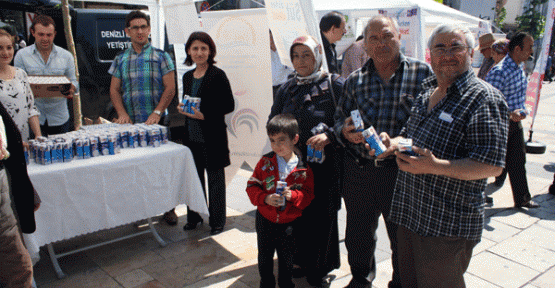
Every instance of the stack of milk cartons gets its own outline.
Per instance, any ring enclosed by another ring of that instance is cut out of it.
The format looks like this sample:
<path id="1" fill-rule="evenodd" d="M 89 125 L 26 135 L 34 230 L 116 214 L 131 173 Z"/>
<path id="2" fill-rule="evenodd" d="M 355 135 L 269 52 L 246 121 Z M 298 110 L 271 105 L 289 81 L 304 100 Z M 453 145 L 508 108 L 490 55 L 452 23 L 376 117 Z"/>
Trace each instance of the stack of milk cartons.
<path id="1" fill-rule="evenodd" d="M 112 124 L 104 124 L 84 126 L 82 130 L 69 132 L 64 134 L 52 135 L 48 137 L 39 137 L 35 140 L 29 140 L 29 158 L 36 163 L 46 165 L 54 163 L 59 163 L 71 161 L 75 159 L 86 159 L 106 155 L 115 155 L 125 148 L 152 147 L 158 147 L 162 144 L 168 143 L 169 135 L 169 131 L 167 127 L 157 124 L 153 125 L 137 124 Z"/>

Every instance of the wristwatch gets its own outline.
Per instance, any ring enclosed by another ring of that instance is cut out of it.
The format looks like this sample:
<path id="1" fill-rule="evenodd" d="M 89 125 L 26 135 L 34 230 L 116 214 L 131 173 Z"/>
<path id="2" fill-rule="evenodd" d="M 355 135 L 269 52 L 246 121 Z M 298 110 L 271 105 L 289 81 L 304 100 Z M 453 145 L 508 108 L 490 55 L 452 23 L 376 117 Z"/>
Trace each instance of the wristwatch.
<path id="1" fill-rule="evenodd" d="M 153 113 L 158 114 L 156 115 L 161 116 L 162 114 L 162 112 L 157 110 L 154 110 Z"/>

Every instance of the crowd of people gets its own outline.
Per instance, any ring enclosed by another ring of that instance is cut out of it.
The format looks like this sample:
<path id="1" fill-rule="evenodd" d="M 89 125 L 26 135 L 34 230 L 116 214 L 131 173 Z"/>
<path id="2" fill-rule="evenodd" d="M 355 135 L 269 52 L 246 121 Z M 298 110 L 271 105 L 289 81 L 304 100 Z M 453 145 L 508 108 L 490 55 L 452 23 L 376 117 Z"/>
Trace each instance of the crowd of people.
<path id="1" fill-rule="evenodd" d="M 293 277 L 305 277 L 313 287 L 328 287 L 331 280 L 328 274 L 340 266 L 338 215 L 343 198 L 347 215 L 345 241 L 352 278 L 347 287 L 370 287 L 376 276 L 376 233 L 380 215 L 384 218 L 392 252 L 392 277 L 388 287 L 465 287 L 463 276 L 471 260 L 473 247 L 480 241 L 483 227 L 487 177 L 497 177 L 494 185 L 502 185 L 508 173 L 516 207 L 535 208 L 539 205 L 532 201 L 526 180 L 524 140 L 521 122 L 526 116 L 524 105 L 527 78 L 520 65 L 532 55 L 533 37 L 519 31 L 509 39 L 495 40 L 492 34 L 481 35 L 476 50 L 474 36 L 466 28 L 449 25 L 439 25 L 428 39 L 431 64 L 405 56 L 401 51 L 401 35 L 396 20 L 383 15 L 373 16 L 366 25 L 363 36 L 343 56 L 343 67 L 339 68 L 335 44 L 346 33 L 344 16 L 336 11 L 325 14 L 320 23 L 322 42 L 309 35 L 297 37 L 290 47 L 289 54 L 293 67 L 283 66 L 272 44 L 273 102 L 266 128 L 272 151 L 261 158 L 247 184 L 246 191 L 257 212 L 254 224 L 258 239 L 258 264 L 261 287 L 294 287 Z M 36 43 L 15 52 L 16 38 L 0 29 L 0 114 L 5 132 L 0 140 L 9 144 L 10 156 L 0 149 L 0 244 L 0 287 L 32 287 L 32 262 L 25 247 L 25 234 L 35 231 L 34 212 L 40 207 L 40 199 L 27 176 L 23 148 L 31 137 L 69 132 L 67 99 L 46 99 L 32 93 L 27 75 L 66 75 L 72 82 L 70 95 L 78 91 L 73 56 L 66 50 L 53 44 L 57 26 L 49 16 L 36 15 L 30 28 Z M 216 45 L 206 32 L 193 32 L 185 45 L 186 65 L 196 65 L 182 77 L 183 95 L 200 98 L 200 105 L 189 110 L 178 109 L 184 120 L 180 134 L 174 136 L 191 149 L 203 189 L 207 176 L 210 235 L 223 232 L 226 222 L 226 193 L 224 168 L 231 164 L 224 116 L 234 111 L 235 103 L 227 74 L 215 65 Z M 169 54 L 149 44 L 150 18 L 142 12 L 134 11 L 127 16 L 125 31 L 133 44 L 117 56 L 108 72 L 111 76 L 110 97 L 117 114 L 116 123 L 164 123 L 166 111 L 176 94 L 175 66 Z M 365 128 L 374 127 L 386 148 L 381 154 L 370 147 L 351 115 L 356 109 Z M 197 212 L 188 209 L 184 230 L 196 230 L 205 221 Z M 477 76 L 471 69 L 472 57 L 479 52 L 486 57 Z M 400 152 L 401 141 L 412 139 L 411 154 Z M 177 224 L 177 216 L 171 209 L 163 217 L 170 224 Z M 277 251 L 279 265 L 277 282 L 273 273 L 273 255 Z M 7 181 L 16 174 L 19 181 Z"/>
<path id="2" fill-rule="evenodd" d="M 294 70 L 288 81 L 274 88 L 274 101 L 267 126 L 272 152 L 262 157 L 247 185 L 247 193 L 257 209 L 256 230 L 258 234 L 260 287 L 274 287 L 276 282 L 268 261 L 276 250 L 278 257 L 278 283 L 280 287 L 293 287 L 291 277 L 306 276 L 309 284 L 315 287 L 328 287 L 330 279 L 327 274 L 337 266 L 337 214 L 343 198 L 347 215 L 345 241 L 352 278 L 347 287 L 370 287 L 377 274 L 375 255 L 378 219 L 383 214 L 392 252 L 392 278 L 387 287 L 465 287 L 463 276 L 470 262 L 473 249 L 480 240 L 484 223 L 485 191 L 488 177 L 498 177 L 494 185 L 501 186 L 508 170 L 516 207 L 539 208 L 531 198 L 526 181 L 524 141 L 520 122 L 527 116 L 524 106 L 527 77 L 520 65 L 532 55 L 533 38 L 525 32 L 515 33 L 511 39 L 495 39 L 492 34 L 482 35 L 476 48 L 474 36 L 465 28 L 442 24 L 433 31 L 428 42 L 432 65 L 404 56 L 400 50 L 400 34 L 396 20 L 383 16 L 371 17 L 362 36 L 343 55 L 342 77 L 339 73 L 334 43 L 340 40 L 339 33 L 344 33 L 344 17 L 336 11 L 321 17 L 322 45 L 310 36 L 302 36 L 293 41 L 289 51 Z M 365 127 L 373 126 L 388 149 L 379 155 L 366 142 L 361 131 L 355 127 L 351 114 L 354 109 L 359 112 Z M 477 76 L 470 65 L 475 51 L 486 57 Z M 411 138 L 413 156 L 399 152 L 400 142 Z M 289 179 L 306 163 L 304 183 L 298 183 Z M 276 193 L 278 181 L 287 181 L 285 192 Z M 323 50 L 326 55 L 329 72 L 321 68 Z M 324 161 L 314 161 L 313 151 L 321 151 Z"/>

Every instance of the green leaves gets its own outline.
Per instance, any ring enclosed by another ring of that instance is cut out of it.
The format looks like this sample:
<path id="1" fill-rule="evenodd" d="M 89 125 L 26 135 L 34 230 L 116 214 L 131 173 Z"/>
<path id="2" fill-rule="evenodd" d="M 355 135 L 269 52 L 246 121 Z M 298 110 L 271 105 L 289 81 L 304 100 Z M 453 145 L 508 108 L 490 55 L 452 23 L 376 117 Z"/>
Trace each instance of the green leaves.
<path id="1" fill-rule="evenodd" d="M 515 19 L 519 27 L 519 30 L 525 31 L 530 33 L 533 37 L 535 39 L 541 38 L 544 31 L 546 18 L 545 16 L 541 14 L 540 5 L 545 3 L 549 0 L 531 0 L 529 6 L 524 8 L 523 14 Z"/>

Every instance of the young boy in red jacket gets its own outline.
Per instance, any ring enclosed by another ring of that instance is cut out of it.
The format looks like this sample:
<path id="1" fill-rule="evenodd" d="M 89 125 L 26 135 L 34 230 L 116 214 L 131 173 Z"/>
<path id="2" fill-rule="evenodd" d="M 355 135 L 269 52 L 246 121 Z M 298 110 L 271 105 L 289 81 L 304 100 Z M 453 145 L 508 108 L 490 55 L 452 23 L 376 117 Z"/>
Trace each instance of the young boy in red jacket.
<path id="1" fill-rule="evenodd" d="M 256 223 L 258 250 L 258 266 L 261 279 L 260 288 L 275 287 L 275 278 L 273 272 L 273 256 L 276 249 L 278 257 L 278 284 L 280 288 L 295 287 L 292 281 L 293 259 L 295 245 L 293 230 L 295 220 L 301 216 L 302 212 L 310 203 L 314 197 L 314 181 L 312 171 L 302 160 L 299 153 L 294 150 L 299 138 L 299 129 L 297 121 L 290 115 L 281 114 L 274 117 L 269 121 L 266 127 L 270 142 L 273 151 L 263 156 L 256 166 L 253 173 L 248 182 L 246 190 L 253 205 L 257 206 Z M 281 194 L 275 192 L 279 181 L 285 181 L 287 186 Z"/>

